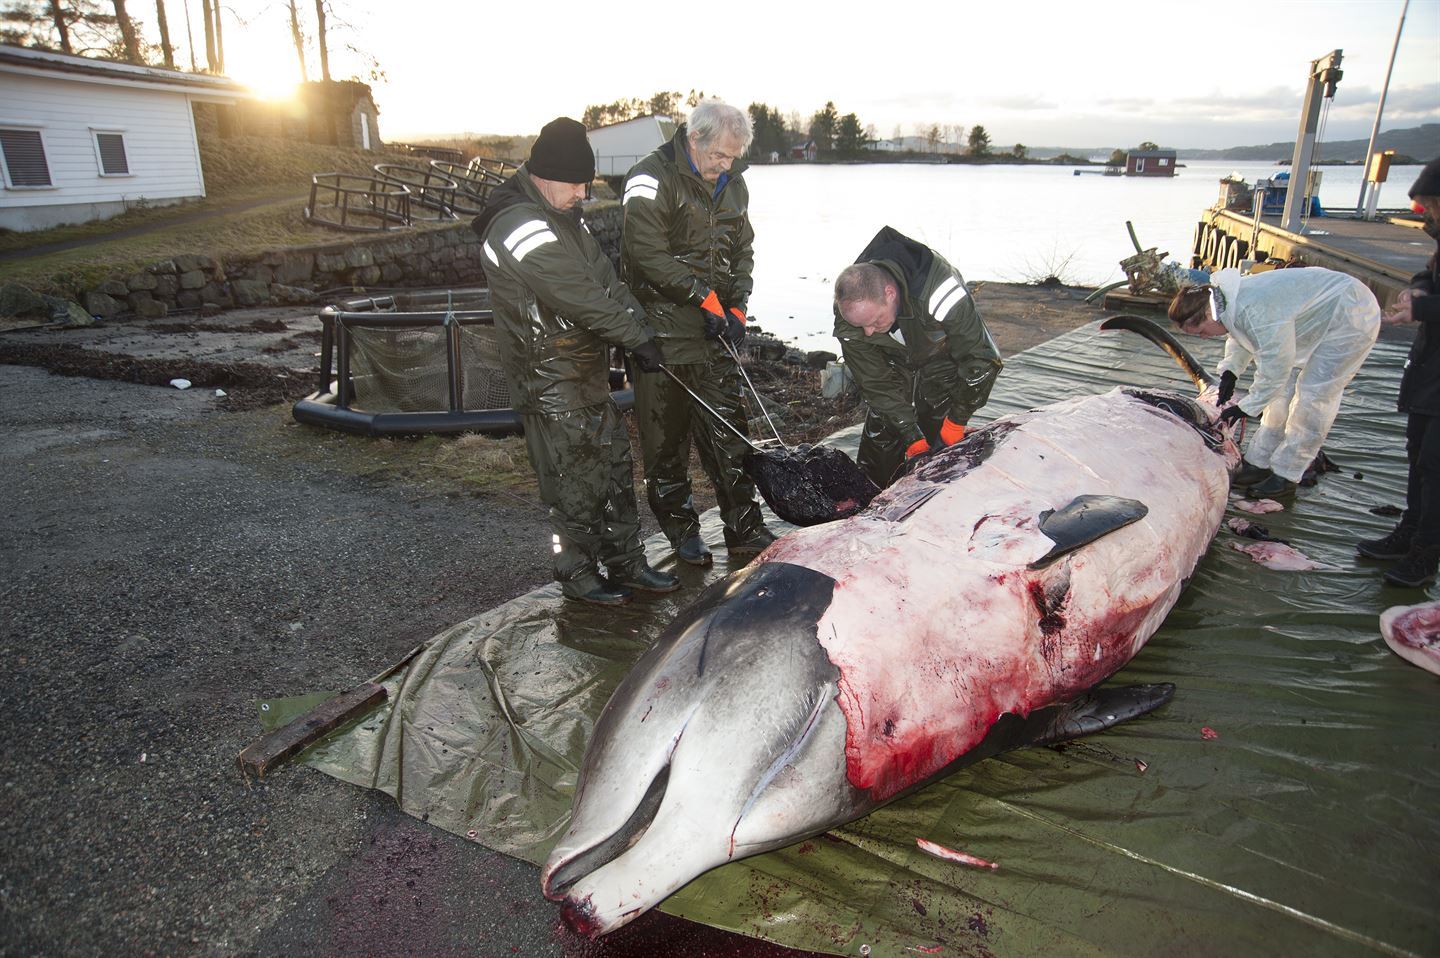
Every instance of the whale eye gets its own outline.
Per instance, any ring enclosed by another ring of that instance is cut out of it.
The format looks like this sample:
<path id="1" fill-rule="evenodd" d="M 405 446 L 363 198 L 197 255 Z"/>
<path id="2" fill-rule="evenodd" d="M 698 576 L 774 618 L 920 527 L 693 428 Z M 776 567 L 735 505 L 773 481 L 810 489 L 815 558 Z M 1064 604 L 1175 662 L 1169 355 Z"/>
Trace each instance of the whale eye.
<path id="1" fill-rule="evenodd" d="M 768 595 L 768 589 L 762 588 L 756 592 L 757 597 L 762 597 Z"/>

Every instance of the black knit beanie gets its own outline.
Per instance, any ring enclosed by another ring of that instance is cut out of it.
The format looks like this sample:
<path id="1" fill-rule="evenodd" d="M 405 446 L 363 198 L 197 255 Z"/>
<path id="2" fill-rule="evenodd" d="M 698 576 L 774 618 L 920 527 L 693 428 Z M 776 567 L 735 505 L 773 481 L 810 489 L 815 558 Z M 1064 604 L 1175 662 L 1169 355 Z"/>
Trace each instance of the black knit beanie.
<path id="1" fill-rule="evenodd" d="M 543 127 L 539 136 L 533 143 L 527 167 L 530 173 L 543 179 L 574 184 L 587 183 L 594 179 L 596 167 L 593 151 L 588 143 L 584 126 L 571 118 L 558 117 Z"/>
<path id="2" fill-rule="evenodd" d="M 1440 157 L 1426 164 L 1410 189 L 1408 195 L 1411 199 L 1420 196 L 1440 196 Z"/>

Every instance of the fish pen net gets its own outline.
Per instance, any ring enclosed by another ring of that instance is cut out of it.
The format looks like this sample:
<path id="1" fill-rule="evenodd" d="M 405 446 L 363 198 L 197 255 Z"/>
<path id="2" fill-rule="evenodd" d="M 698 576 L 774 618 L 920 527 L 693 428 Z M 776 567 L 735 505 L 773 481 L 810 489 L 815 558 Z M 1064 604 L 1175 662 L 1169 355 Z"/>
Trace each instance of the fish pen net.
<path id="1" fill-rule="evenodd" d="M 448 409 L 452 381 L 448 356 L 452 331 L 448 326 L 394 327 L 350 326 L 348 332 L 353 393 L 352 407 L 374 412 L 413 412 Z M 456 371 L 461 405 L 466 410 L 509 409 L 510 393 L 499 360 L 498 344 L 494 326 L 457 323 L 453 331 L 460 352 Z"/>
<path id="2" fill-rule="evenodd" d="M 512 408 L 510 391 L 501 364 L 498 334 L 487 288 L 421 291 L 354 299 L 321 310 L 322 336 L 318 389 L 294 405 L 293 418 L 303 423 L 370 435 L 522 431 L 521 416 Z M 623 410 L 633 405 L 633 390 L 624 387 L 624 369 L 611 369 L 612 397 Z"/>

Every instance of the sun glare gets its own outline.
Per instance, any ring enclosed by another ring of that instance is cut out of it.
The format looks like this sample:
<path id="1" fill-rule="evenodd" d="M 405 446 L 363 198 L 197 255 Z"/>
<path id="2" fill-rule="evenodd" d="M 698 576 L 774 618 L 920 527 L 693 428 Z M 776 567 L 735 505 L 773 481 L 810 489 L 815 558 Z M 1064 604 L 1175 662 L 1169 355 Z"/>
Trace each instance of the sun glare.
<path id="1" fill-rule="evenodd" d="M 293 98 L 298 84 L 299 73 L 294 51 L 282 38 L 260 30 L 250 30 L 226 35 L 226 73 L 233 79 L 249 87 L 258 97 L 268 100 L 285 100 Z"/>

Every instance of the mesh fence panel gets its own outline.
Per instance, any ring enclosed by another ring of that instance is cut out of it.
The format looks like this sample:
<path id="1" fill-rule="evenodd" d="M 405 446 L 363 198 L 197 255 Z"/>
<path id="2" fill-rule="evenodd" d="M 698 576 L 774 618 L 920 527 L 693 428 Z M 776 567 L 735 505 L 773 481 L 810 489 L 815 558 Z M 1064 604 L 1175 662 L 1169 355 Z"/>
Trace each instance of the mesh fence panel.
<path id="1" fill-rule="evenodd" d="M 350 359 L 354 391 L 353 408 L 376 413 L 446 411 L 450 409 L 445 326 L 394 328 L 348 327 L 351 349 Z M 462 325 L 459 338 L 463 409 L 470 410 L 504 409 L 510 406 L 509 392 L 499 360 L 494 327 L 486 325 Z"/>
<path id="2" fill-rule="evenodd" d="M 438 325 L 434 327 L 406 328 L 350 328 L 351 364 L 355 408 L 375 412 L 409 412 L 442 411 L 449 409 L 449 381 L 446 358 L 446 336 L 444 328 Z"/>
<path id="3" fill-rule="evenodd" d="M 459 334 L 462 381 L 462 402 L 466 410 L 481 410 L 509 408 L 511 404 L 509 388 L 500 363 L 496 329 L 491 325 L 461 325 Z"/>

